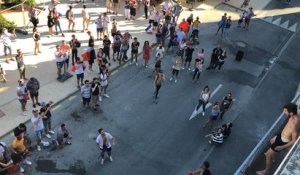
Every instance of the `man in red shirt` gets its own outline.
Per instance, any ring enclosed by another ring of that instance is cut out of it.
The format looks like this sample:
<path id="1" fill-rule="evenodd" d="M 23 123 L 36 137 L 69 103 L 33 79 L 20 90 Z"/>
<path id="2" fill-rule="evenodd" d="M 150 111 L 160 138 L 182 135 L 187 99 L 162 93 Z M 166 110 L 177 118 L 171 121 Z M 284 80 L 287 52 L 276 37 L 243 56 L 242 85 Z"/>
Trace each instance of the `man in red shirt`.
<path id="1" fill-rule="evenodd" d="M 182 30 L 183 31 L 186 33 L 187 31 L 188 33 L 189 23 L 184 19 L 186 18 L 183 18 L 181 24 L 180 22 L 179 26 Z"/>

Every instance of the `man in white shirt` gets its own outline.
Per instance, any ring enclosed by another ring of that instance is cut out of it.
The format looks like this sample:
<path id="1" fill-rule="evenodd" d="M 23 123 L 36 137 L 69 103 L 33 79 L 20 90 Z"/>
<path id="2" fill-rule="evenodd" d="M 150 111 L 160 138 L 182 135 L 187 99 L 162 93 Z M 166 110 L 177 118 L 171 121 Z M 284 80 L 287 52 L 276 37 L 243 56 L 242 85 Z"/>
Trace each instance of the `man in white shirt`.
<path id="1" fill-rule="evenodd" d="M 115 139 L 110 133 L 106 132 L 102 129 L 102 128 L 98 130 L 99 135 L 97 136 L 96 141 L 97 146 L 101 151 L 101 165 L 103 165 L 104 161 L 104 153 L 107 152 L 110 160 L 112 162 L 113 160 L 111 155 L 112 145 L 116 144 L 115 143 Z"/>
<path id="2" fill-rule="evenodd" d="M 33 109 L 32 114 L 33 112 L 33 116 L 31 117 L 31 121 L 33 124 L 34 130 L 37 137 L 37 150 L 40 151 L 41 151 L 41 147 L 40 146 L 43 132 L 44 128 L 43 122 L 42 119 L 43 118 L 39 113 L 37 109 Z"/>
<path id="3" fill-rule="evenodd" d="M 9 33 L 7 29 L 5 28 L 4 27 L 3 32 L 1 35 L 1 39 L 3 43 L 4 47 L 4 52 L 7 64 L 8 63 L 9 63 L 8 55 L 10 58 L 10 60 L 14 61 L 13 57 L 12 56 L 11 40 L 11 37 L 16 37 L 16 34 L 13 34 Z M 9 51 L 9 55 L 7 54 L 7 50 Z"/>
<path id="4" fill-rule="evenodd" d="M 106 13 L 103 13 L 103 28 L 104 32 L 103 30 L 104 34 L 105 35 L 109 35 L 108 30 L 108 24 L 110 21 L 109 15 L 108 17 Z"/>
<path id="5" fill-rule="evenodd" d="M 81 95 L 83 104 L 83 108 L 89 107 L 89 105 L 91 98 L 91 83 L 90 85 L 89 80 L 85 80 L 84 83 L 84 84 L 81 88 Z"/>
<path id="6" fill-rule="evenodd" d="M 23 98 L 27 95 L 28 97 L 28 93 L 26 92 L 25 91 L 26 87 L 24 83 L 24 79 L 20 79 L 19 81 L 18 79 L 19 86 L 18 84 L 17 91 L 17 96 L 19 101 L 21 105 L 21 109 L 24 116 L 26 116 L 27 115 L 25 111 L 26 111 L 26 107 L 27 99 Z"/>

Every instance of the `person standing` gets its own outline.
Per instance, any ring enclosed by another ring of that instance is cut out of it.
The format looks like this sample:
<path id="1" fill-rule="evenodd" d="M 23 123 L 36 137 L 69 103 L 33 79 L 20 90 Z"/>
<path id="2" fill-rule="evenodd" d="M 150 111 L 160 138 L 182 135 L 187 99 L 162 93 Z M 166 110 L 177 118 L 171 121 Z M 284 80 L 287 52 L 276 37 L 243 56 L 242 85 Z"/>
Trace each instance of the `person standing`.
<path id="1" fill-rule="evenodd" d="M 50 134 L 55 134 L 55 133 L 52 129 L 52 124 L 51 119 L 52 115 L 50 109 L 53 103 L 51 100 L 50 102 L 46 104 L 45 102 L 41 102 L 41 105 L 40 114 L 42 117 L 43 124 L 44 126 L 45 136 L 50 139 L 51 138 Z"/>
<path id="2" fill-rule="evenodd" d="M 81 43 L 77 40 L 75 35 L 72 35 L 72 38 L 69 45 L 70 45 L 71 49 L 72 56 L 71 54 L 72 61 L 72 65 L 74 65 L 74 62 L 78 60 L 76 60 L 78 57 L 78 48 L 80 47 Z"/>
<path id="3" fill-rule="evenodd" d="M 33 39 L 35 43 L 34 51 L 34 55 L 38 55 L 36 54 L 41 53 L 40 48 L 40 34 L 38 30 L 36 30 L 38 29 L 34 27 L 33 30 Z"/>
<path id="4" fill-rule="evenodd" d="M 97 35 L 97 40 L 101 40 L 104 38 L 102 38 L 104 34 L 103 31 L 104 30 L 103 27 L 103 21 L 102 16 L 103 15 L 99 14 L 97 19 L 95 20 Z"/>
<path id="5" fill-rule="evenodd" d="M 53 27 L 55 24 L 54 18 L 53 11 L 49 11 L 49 13 L 47 17 L 47 21 L 48 31 L 49 36 L 48 37 L 54 36 L 53 35 Z"/>
<path id="6" fill-rule="evenodd" d="M 34 115 L 31 117 L 31 121 L 33 125 L 33 126 L 37 139 L 37 150 L 40 151 L 41 151 L 41 147 L 40 145 L 42 141 L 42 138 L 44 127 L 42 119 L 43 118 L 39 113 L 37 109 L 33 109 L 32 114 Z"/>
<path id="7" fill-rule="evenodd" d="M 180 14 L 183 10 L 182 6 L 178 3 L 176 3 L 175 7 L 174 5 L 173 16 L 173 22 L 176 23 L 177 23 L 178 18 Z"/>
<path id="8" fill-rule="evenodd" d="M 127 0 L 125 2 L 124 8 L 124 12 L 125 20 L 130 20 L 130 2 L 131 1 Z"/>
<path id="9" fill-rule="evenodd" d="M 109 62 L 111 58 L 110 57 L 110 51 L 111 41 L 107 35 L 104 35 L 103 44 L 103 52 L 105 56 L 104 57 L 104 58 L 108 58 Z"/>
<path id="10" fill-rule="evenodd" d="M 174 82 L 177 83 L 179 72 L 181 68 L 182 64 L 181 58 L 179 57 L 177 57 L 175 61 L 175 65 L 172 66 L 172 78 L 171 76 L 170 81 L 172 81 L 174 77 L 174 80 L 175 78 Z"/>
<path id="11" fill-rule="evenodd" d="M 211 130 L 213 126 L 213 122 L 218 118 L 220 111 L 220 107 L 219 102 L 215 102 L 215 103 L 212 108 L 211 113 L 208 120 L 207 121 L 205 125 L 203 125 L 203 129 L 204 128 L 208 125 L 208 129 Z"/>
<path id="12" fill-rule="evenodd" d="M 75 23 L 75 17 L 72 9 L 73 9 L 72 5 L 70 5 L 69 8 L 66 13 L 66 17 L 68 20 L 68 31 L 71 32 L 76 32 L 74 31 Z"/>
<path id="13" fill-rule="evenodd" d="M 4 80 L 3 81 L 3 83 L 6 83 L 7 81 L 6 76 L 5 78 L 6 73 L 4 69 L 0 63 L 0 79 Z"/>
<path id="14" fill-rule="evenodd" d="M 91 87 L 91 91 L 92 105 L 94 110 L 97 111 L 97 106 L 100 106 L 97 103 L 101 96 L 100 95 L 100 85 L 98 81 L 98 78 L 93 78 L 93 81 Z"/>
<path id="15" fill-rule="evenodd" d="M 229 93 L 224 97 L 223 98 L 223 99 L 221 103 L 220 104 L 220 119 L 223 119 L 223 117 L 225 113 L 226 112 L 231 108 L 233 100 L 232 98 L 232 94 L 230 93 Z"/>
<path id="16" fill-rule="evenodd" d="M 107 69 L 105 65 L 102 65 L 100 69 L 100 73 L 99 77 L 101 89 L 101 95 L 102 93 L 104 97 L 109 98 L 111 97 L 107 94 L 108 80 L 109 76 L 108 75 Z"/>
<path id="17" fill-rule="evenodd" d="M 69 66 L 69 62 L 70 52 L 71 48 L 70 48 L 69 44 L 66 43 L 65 40 L 62 40 L 62 41 L 59 47 L 59 52 L 61 55 L 61 59 L 64 63 L 65 65 L 63 65 L 63 62 L 61 68 L 63 68 L 63 66 L 65 66 L 65 71 L 68 71 Z"/>
<path id="18" fill-rule="evenodd" d="M 194 83 L 199 83 L 200 74 L 202 73 L 204 60 L 202 59 L 196 59 L 195 68 L 193 78 Z"/>
<path id="19" fill-rule="evenodd" d="M 161 88 L 162 82 L 163 80 L 164 82 L 165 78 L 163 73 L 160 69 L 155 76 L 154 81 L 155 88 L 154 97 L 155 103 L 157 103 L 158 96 L 160 88 Z"/>
<path id="20" fill-rule="evenodd" d="M 22 79 L 18 80 L 18 82 L 19 84 L 17 88 L 17 93 L 18 99 L 21 105 L 21 110 L 24 116 L 28 115 L 24 112 L 27 111 L 26 108 L 26 104 L 29 97 L 28 96 L 28 95 L 25 84 L 24 85 L 24 81 L 25 80 Z"/>
<path id="21" fill-rule="evenodd" d="M 228 31 L 230 28 L 232 23 L 231 16 L 227 16 L 229 17 L 227 18 L 224 30 L 224 34 L 225 36 L 228 35 Z"/>
<path id="22" fill-rule="evenodd" d="M 238 21 L 238 26 L 236 27 L 241 27 L 241 25 L 243 22 L 246 15 L 246 11 L 242 11 L 239 15 L 240 17 Z"/>
<path id="23" fill-rule="evenodd" d="M 31 77 L 27 83 L 26 86 L 27 91 L 29 91 L 30 97 L 32 101 L 33 106 L 35 109 L 36 105 L 40 105 L 38 98 L 39 94 L 40 83 L 39 82 L 35 77 Z"/>
<path id="24" fill-rule="evenodd" d="M 39 23 L 38 15 L 39 11 L 38 13 L 39 10 L 35 8 L 33 7 L 35 6 L 30 6 L 29 11 L 28 9 L 28 14 L 29 20 L 33 25 L 34 28 L 36 28 Z"/>
<path id="25" fill-rule="evenodd" d="M 120 7 L 119 0 L 112 0 L 113 4 L 113 14 L 117 15 L 118 13 L 118 8 Z"/>
<path id="26" fill-rule="evenodd" d="M 120 58 L 118 57 L 120 57 L 121 41 L 121 37 L 119 33 L 115 35 L 113 39 L 113 61 L 119 60 Z M 116 54 L 116 58 L 115 60 L 115 56 Z"/>
<path id="27" fill-rule="evenodd" d="M 130 0 L 130 19 L 134 20 L 136 15 L 136 9 L 138 5 L 136 0 Z"/>
<path id="28" fill-rule="evenodd" d="M 3 33 L 2 31 L 0 39 L 2 40 L 4 47 L 4 52 L 6 60 L 6 63 L 9 63 L 8 55 L 10 58 L 10 60 L 14 61 L 12 54 L 12 50 L 11 45 L 12 45 L 11 43 L 11 39 L 12 37 L 16 37 L 16 36 L 15 32 L 11 33 L 10 34 L 6 28 L 3 28 Z M 7 50 L 9 51 L 9 55 L 7 54 Z"/>
<path id="29" fill-rule="evenodd" d="M 82 24 L 83 28 L 82 32 L 85 32 L 83 31 L 88 30 L 89 22 L 90 18 L 89 14 L 86 9 L 86 5 L 83 5 L 83 8 L 81 14 L 83 19 L 83 23 Z"/>
<path id="30" fill-rule="evenodd" d="M 191 70 L 190 67 L 190 63 L 191 63 L 194 50 L 194 49 L 191 43 L 188 43 L 190 44 L 186 47 L 185 52 L 186 60 L 185 58 L 184 68 L 186 68 L 186 65 L 189 71 Z"/>
<path id="31" fill-rule="evenodd" d="M 131 44 L 131 60 L 130 64 L 132 64 L 135 59 L 136 66 L 138 66 L 137 60 L 138 56 L 138 49 L 140 45 L 140 43 L 137 38 L 138 37 L 134 37 L 133 42 Z"/>
<path id="32" fill-rule="evenodd" d="M 207 84 L 203 89 L 200 94 L 200 97 L 198 101 L 198 106 L 197 104 L 196 111 L 197 109 L 197 112 L 202 105 L 202 116 L 206 115 L 205 114 L 206 105 L 208 104 L 210 99 L 211 95 L 209 88 L 209 87 Z"/>
<path id="33" fill-rule="evenodd" d="M 83 62 L 82 63 L 78 57 L 77 60 L 75 64 L 75 68 L 76 68 L 75 72 L 77 79 L 77 86 L 79 89 L 81 84 L 82 86 L 83 85 L 84 73 L 85 65 L 84 67 Z M 79 83 L 80 81 L 80 84 Z"/>
<path id="34" fill-rule="evenodd" d="M 218 44 L 216 48 L 213 49 L 211 56 L 211 60 L 209 65 L 206 69 L 208 70 L 213 69 L 216 65 L 218 61 L 219 56 L 222 55 L 223 51 L 220 45 Z"/>
<path id="35" fill-rule="evenodd" d="M 103 13 L 103 18 L 102 16 L 103 22 L 103 29 L 104 35 L 109 35 L 108 30 L 108 24 L 110 23 L 110 19 L 108 15 L 107 17 L 107 13 Z"/>
<path id="36" fill-rule="evenodd" d="M 159 42 L 157 49 L 156 47 L 156 52 L 155 57 L 156 57 L 160 56 L 158 57 L 163 58 L 165 50 L 162 44 L 160 43 Z"/>
<path id="37" fill-rule="evenodd" d="M 101 165 L 105 164 L 104 163 L 104 156 L 105 152 L 107 152 L 110 160 L 112 163 L 113 159 L 111 153 L 112 147 L 115 143 L 115 138 L 109 133 L 104 131 L 104 129 L 100 128 L 98 131 L 99 134 L 96 139 L 96 143 L 97 147 L 101 150 Z"/>
<path id="38" fill-rule="evenodd" d="M 17 54 L 15 58 L 16 58 L 17 65 L 19 73 L 20 79 L 28 80 L 27 79 L 25 75 L 25 69 L 24 56 L 21 50 L 19 49 L 17 49 Z"/>
<path id="39" fill-rule="evenodd" d="M 147 68 L 149 60 L 150 60 L 150 56 L 151 52 L 150 54 L 151 48 L 151 47 L 149 43 L 149 41 L 145 41 L 143 47 L 143 52 L 144 66 Z"/>
<path id="40" fill-rule="evenodd" d="M 221 71 L 221 68 L 225 62 L 226 56 L 227 58 L 226 51 L 225 49 L 221 49 L 223 50 L 221 55 L 218 56 L 218 58 L 217 62 L 213 68 L 214 69 L 216 69 L 217 66 L 219 71 L 220 69 Z"/>
<path id="41" fill-rule="evenodd" d="M 117 31 L 117 20 L 116 22 L 115 18 L 113 18 L 112 23 L 111 32 L 111 36 L 114 37 L 117 33 L 118 29 Z M 107 36 L 108 36 L 108 35 L 107 34 Z"/>
<path id="42" fill-rule="evenodd" d="M 274 160 L 277 154 L 278 153 L 283 150 L 292 146 L 296 141 L 299 135 L 298 132 L 300 127 L 300 123 L 299 114 L 297 113 L 298 109 L 297 105 L 293 103 L 287 103 L 287 104 L 283 106 L 283 111 L 284 115 L 288 118 L 288 120 L 281 133 L 280 133 L 273 137 L 270 141 L 271 145 L 270 147 L 264 154 L 266 158 L 266 166 L 264 170 L 258 171 L 255 173 L 258 175 L 265 175 L 269 174 Z"/>
<path id="43" fill-rule="evenodd" d="M 85 109 L 90 106 L 89 105 L 91 98 L 91 86 L 89 80 L 85 80 L 84 83 L 85 84 L 81 86 L 81 90 L 82 104 L 84 109 Z"/>
<path id="44" fill-rule="evenodd" d="M 148 10 L 149 12 L 150 0 L 143 0 L 144 8 L 145 19 L 148 19 L 148 12 L 149 14 Z"/>
<path id="45" fill-rule="evenodd" d="M 60 15 L 55 7 L 53 10 L 54 23 L 56 32 L 56 35 L 58 35 L 57 27 L 58 27 L 63 37 L 65 37 L 65 36 L 61 28 L 60 21 L 61 13 Z"/>

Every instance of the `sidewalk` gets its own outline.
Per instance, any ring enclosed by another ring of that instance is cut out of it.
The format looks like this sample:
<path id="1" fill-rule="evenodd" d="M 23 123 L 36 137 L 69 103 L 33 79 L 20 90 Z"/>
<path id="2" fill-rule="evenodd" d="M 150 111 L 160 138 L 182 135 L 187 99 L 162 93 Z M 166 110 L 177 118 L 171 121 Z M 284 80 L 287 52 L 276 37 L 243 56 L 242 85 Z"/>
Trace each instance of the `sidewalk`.
<path id="1" fill-rule="evenodd" d="M 74 76 L 68 80 L 62 83 L 56 80 L 56 67 L 53 55 L 55 49 L 55 45 L 59 43 L 63 40 L 69 41 L 73 33 L 66 33 L 64 38 L 59 35 L 49 38 L 47 36 L 48 29 L 46 23 L 47 12 L 43 11 L 39 16 L 40 20 L 39 29 L 42 35 L 41 40 L 41 50 L 43 53 L 37 56 L 33 55 L 33 47 L 34 43 L 30 31 L 28 35 L 17 34 L 17 38 L 13 43 L 12 52 L 16 54 L 16 49 L 21 48 L 25 54 L 26 73 L 27 79 L 33 76 L 40 80 L 41 85 L 40 92 L 40 101 L 46 101 L 53 100 L 56 104 L 56 108 L 60 107 L 59 102 L 67 98 L 78 91 L 76 84 L 76 76 Z M 8 64 L 4 63 L 3 55 L 3 50 L 0 50 L 0 62 L 6 70 L 8 82 L 5 84 L 0 82 L 0 109 L 4 114 L 4 116 L 0 117 L 0 137 L 1 137 L 8 133 L 21 122 L 25 122 L 30 119 L 32 107 L 31 101 L 28 101 L 27 107 L 28 111 L 28 116 L 22 116 L 19 103 L 16 97 L 16 91 L 18 76 L 17 67 L 15 61 Z M 118 28 L 122 33 L 127 30 L 131 33 L 133 37 L 137 37 L 140 43 L 139 51 L 141 52 L 144 41 L 148 40 L 152 44 L 155 39 L 155 35 L 147 35 L 144 30 L 149 22 L 143 16 L 143 7 L 141 6 L 137 13 L 137 20 L 128 22 L 120 21 L 124 19 L 123 3 L 120 6 L 118 17 L 110 16 L 111 19 L 116 18 L 118 22 Z M 218 21 L 222 12 L 213 16 L 203 12 L 209 11 L 222 1 L 209 1 L 198 6 L 193 10 L 194 16 L 199 16 L 202 23 Z M 81 47 L 79 50 L 79 55 L 87 46 L 88 34 L 80 32 L 81 30 L 81 20 L 80 16 L 82 3 L 79 3 L 74 6 L 73 10 L 76 17 L 75 25 L 76 34 L 77 38 L 82 42 Z M 103 1 L 98 1 L 96 0 L 95 3 L 89 2 L 86 3 L 88 12 L 90 13 L 92 21 L 96 18 L 98 13 L 107 11 Z M 68 5 L 65 1 L 57 7 L 58 11 L 64 15 Z M 90 80 L 97 75 L 98 69 L 96 64 L 93 69 L 97 71 L 90 74 L 85 73 L 85 78 Z M 19 12 L 15 14 L 10 13 L 8 17 L 10 19 L 23 19 Z M 67 29 L 67 20 L 62 17 L 61 22 L 63 31 Z M 95 24 L 91 24 L 89 28 L 94 36 L 95 38 L 96 30 Z M 185 9 L 181 14 L 181 18 L 186 17 L 192 12 Z M 232 0 L 228 3 L 232 5 L 239 6 L 240 4 L 239 0 Z M 119 67 L 118 62 L 111 62 L 111 69 L 115 69 Z M 102 42 L 98 41 L 95 42 L 96 48 L 100 47 Z M 260 2 L 260 0 L 252 0 L 251 5 L 255 7 L 253 3 Z M 22 20 L 20 20 L 21 24 L 22 26 Z M 129 50 L 128 57 L 130 52 Z"/>

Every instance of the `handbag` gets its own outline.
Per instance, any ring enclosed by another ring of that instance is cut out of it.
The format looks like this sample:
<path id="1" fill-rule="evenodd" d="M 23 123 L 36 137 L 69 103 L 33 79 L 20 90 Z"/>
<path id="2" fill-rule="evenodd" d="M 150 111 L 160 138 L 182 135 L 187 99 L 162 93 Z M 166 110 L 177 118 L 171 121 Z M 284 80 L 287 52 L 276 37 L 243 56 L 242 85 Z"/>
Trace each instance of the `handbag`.
<path id="1" fill-rule="evenodd" d="M 27 101 L 30 99 L 28 94 L 26 93 L 23 95 L 23 99 Z"/>
<path id="2" fill-rule="evenodd" d="M 76 66 L 74 65 L 72 65 L 71 70 L 73 72 L 77 71 L 76 70 Z"/>

